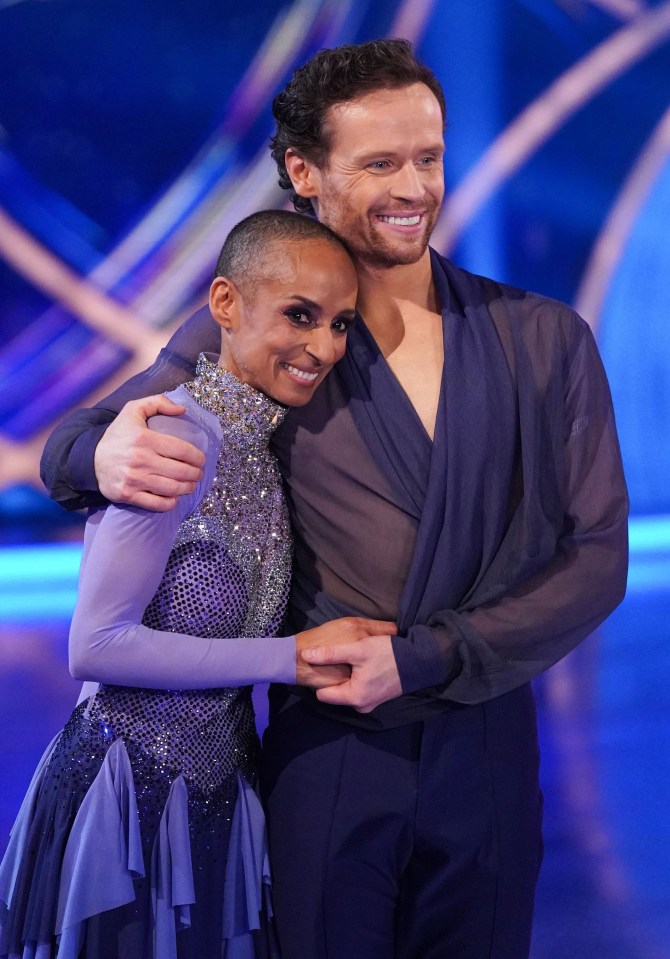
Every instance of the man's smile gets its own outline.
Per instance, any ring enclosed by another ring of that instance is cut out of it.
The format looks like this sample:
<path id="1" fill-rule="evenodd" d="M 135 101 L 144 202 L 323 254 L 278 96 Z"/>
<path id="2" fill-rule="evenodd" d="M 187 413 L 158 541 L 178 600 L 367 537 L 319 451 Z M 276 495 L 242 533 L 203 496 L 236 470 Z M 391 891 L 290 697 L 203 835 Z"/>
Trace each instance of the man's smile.
<path id="1" fill-rule="evenodd" d="M 377 215 L 377 218 L 382 221 L 392 225 L 407 226 L 414 226 L 419 224 L 421 220 L 421 214 L 404 215 L 385 215 L 381 214 Z"/>

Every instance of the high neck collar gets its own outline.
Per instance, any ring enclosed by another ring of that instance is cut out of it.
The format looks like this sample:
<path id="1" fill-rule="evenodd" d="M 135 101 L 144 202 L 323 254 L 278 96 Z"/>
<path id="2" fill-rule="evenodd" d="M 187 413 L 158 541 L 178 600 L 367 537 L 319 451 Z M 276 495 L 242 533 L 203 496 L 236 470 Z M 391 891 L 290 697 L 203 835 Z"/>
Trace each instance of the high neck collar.
<path id="1" fill-rule="evenodd" d="M 201 353 L 198 359 L 195 379 L 184 386 L 201 406 L 218 417 L 224 427 L 232 428 L 250 441 L 267 442 L 271 434 L 281 423 L 288 412 L 287 408 L 248 384 L 243 383 L 232 373 L 217 365 L 217 357 L 212 354 Z"/>

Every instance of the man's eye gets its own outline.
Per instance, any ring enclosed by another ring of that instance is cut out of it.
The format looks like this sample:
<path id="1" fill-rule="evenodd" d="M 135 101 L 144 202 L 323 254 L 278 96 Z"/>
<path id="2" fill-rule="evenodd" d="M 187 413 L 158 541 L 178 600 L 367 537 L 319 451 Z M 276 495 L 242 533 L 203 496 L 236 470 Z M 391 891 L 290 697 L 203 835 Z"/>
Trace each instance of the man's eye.
<path id="1" fill-rule="evenodd" d="M 370 164 L 370 167 L 375 170 L 384 170 L 389 166 L 388 161 L 384 160 L 378 160 L 380 161 L 375 161 Z"/>

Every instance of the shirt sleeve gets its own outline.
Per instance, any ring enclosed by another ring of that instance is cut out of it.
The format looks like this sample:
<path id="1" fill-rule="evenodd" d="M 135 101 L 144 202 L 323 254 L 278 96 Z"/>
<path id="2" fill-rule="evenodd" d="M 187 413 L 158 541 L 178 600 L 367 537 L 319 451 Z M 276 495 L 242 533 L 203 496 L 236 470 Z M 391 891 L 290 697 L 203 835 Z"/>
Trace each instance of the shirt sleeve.
<path id="1" fill-rule="evenodd" d="M 151 629 L 141 624 L 144 612 L 159 586 L 181 521 L 193 510 L 211 482 L 216 440 L 186 416 L 180 418 L 155 416 L 150 422 L 151 427 L 176 434 L 207 449 L 206 474 L 194 493 L 181 497 L 175 509 L 160 514 L 134 507 L 112 505 L 94 512 L 87 521 L 78 596 L 69 637 L 70 671 L 76 679 L 140 687 L 190 689 L 223 687 L 273 681 L 294 683 L 296 671 L 295 637 L 207 638 Z"/>
<path id="2" fill-rule="evenodd" d="M 393 644 L 404 693 L 430 687 L 430 696 L 465 703 L 481 702 L 508 691 L 534 678 L 562 658 L 601 623 L 621 601 L 625 593 L 628 562 L 628 502 L 609 388 L 593 337 L 586 328 L 567 375 L 564 403 L 565 497 L 563 529 L 550 560 L 544 566 L 493 600 L 477 606 L 476 601 L 461 610 L 437 610 L 426 625 L 414 625 L 406 637 L 394 638 Z"/>
<path id="3" fill-rule="evenodd" d="M 218 353 L 220 349 L 220 333 L 206 306 L 196 312 L 177 330 L 152 366 L 133 377 L 92 408 L 75 411 L 63 419 L 47 441 L 41 460 L 40 474 L 50 496 L 66 509 L 71 510 L 101 505 L 107 502 L 99 491 L 94 469 L 94 455 L 96 447 L 106 428 L 125 404 L 129 401 L 169 391 L 194 376 L 197 358 L 201 351 Z"/>

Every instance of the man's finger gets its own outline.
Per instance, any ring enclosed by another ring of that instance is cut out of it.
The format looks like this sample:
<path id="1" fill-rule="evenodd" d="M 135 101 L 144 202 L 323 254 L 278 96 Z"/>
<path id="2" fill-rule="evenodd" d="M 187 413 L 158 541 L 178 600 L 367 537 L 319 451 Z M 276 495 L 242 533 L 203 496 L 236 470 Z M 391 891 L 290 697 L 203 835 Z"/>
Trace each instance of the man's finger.
<path id="1" fill-rule="evenodd" d="M 154 474 L 144 477 L 143 482 L 143 490 L 159 497 L 174 498 L 192 493 L 195 490 L 197 481 L 174 479 L 165 475 Z"/>
<path id="2" fill-rule="evenodd" d="M 385 621 L 370 619 L 365 621 L 365 627 L 369 635 L 396 635 L 398 631 L 397 624 L 389 621 Z"/>
<path id="3" fill-rule="evenodd" d="M 359 649 L 358 643 L 342 643 L 335 646 L 309 647 L 301 651 L 301 656 L 304 660 L 312 665 L 327 665 L 356 662 L 358 658 L 356 654 Z"/>
<path id="4" fill-rule="evenodd" d="M 134 495 L 132 505 L 155 512 L 168 512 L 177 506 L 177 497 L 169 497 L 159 496 L 146 492 L 139 492 Z"/>
<path id="5" fill-rule="evenodd" d="M 129 402 L 126 406 L 129 414 L 143 416 L 145 419 L 151 416 L 159 414 L 166 415 L 180 415 L 184 413 L 186 408 L 182 405 L 176 403 L 170 399 L 164 394 L 157 394 Z"/>
<path id="6" fill-rule="evenodd" d="M 202 451 L 189 442 L 174 436 L 147 430 L 148 438 L 142 437 L 137 452 L 137 459 L 141 459 L 144 465 L 152 468 L 166 476 L 177 479 L 186 479 L 194 482 L 201 478 L 204 459 Z"/>
<path id="7" fill-rule="evenodd" d="M 205 461 L 205 456 L 200 449 L 188 441 L 178 437 L 151 429 L 140 435 L 143 445 L 168 461 L 174 461 L 191 468 L 195 468 L 199 471 Z"/>

